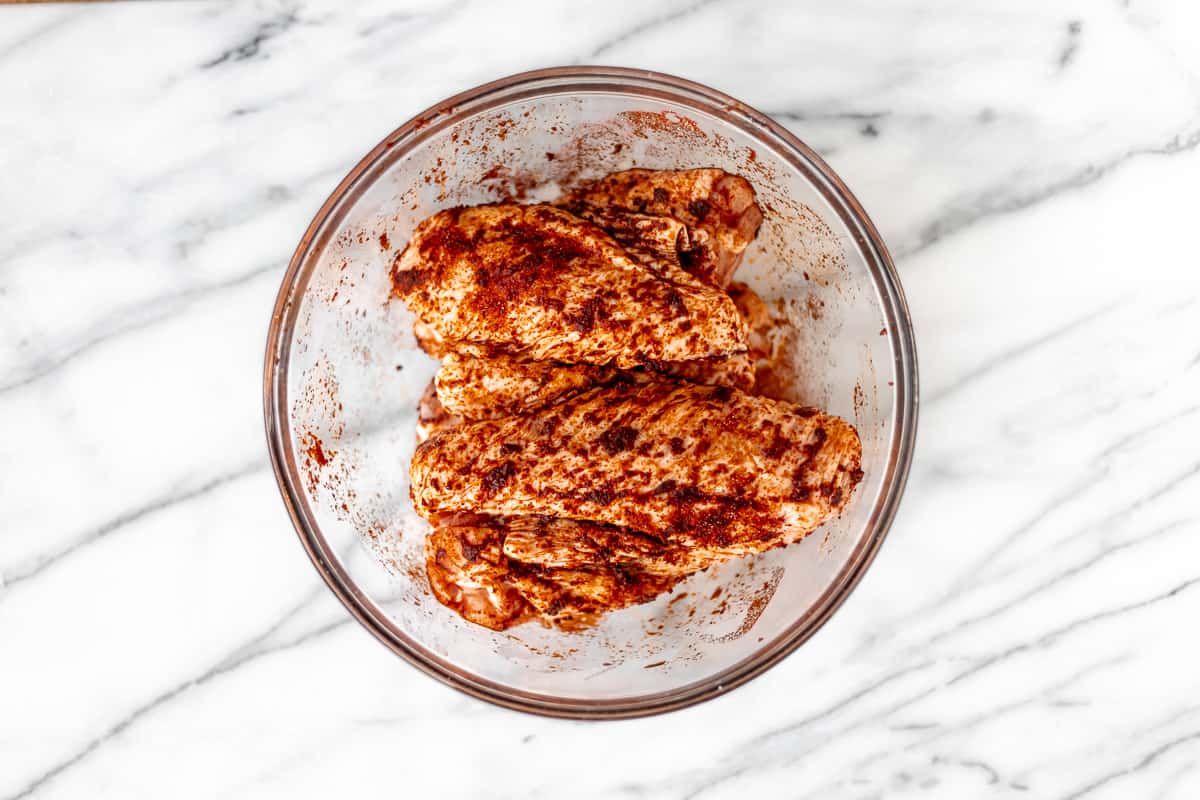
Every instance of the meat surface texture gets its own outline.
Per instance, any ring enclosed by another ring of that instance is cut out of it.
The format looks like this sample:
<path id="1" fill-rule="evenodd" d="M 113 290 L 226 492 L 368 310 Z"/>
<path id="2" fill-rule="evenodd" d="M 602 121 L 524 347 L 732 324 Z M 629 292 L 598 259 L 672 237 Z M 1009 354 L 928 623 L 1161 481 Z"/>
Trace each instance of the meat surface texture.
<path id="1" fill-rule="evenodd" d="M 431 381 L 426 387 L 418 403 L 417 414 L 416 437 L 418 444 L 422 442 L 439 432 L 453 427 L 461 423 L 463 419 L 447 410 L 441 402 L 437 392 L 435 382 Z"/>
<path id="2" fill-rule="evenodd" d="M 393 291 L 443 341 L 443 348 L 476 356 L 517 355 L 533 360 L 552 360 L 630 368 L 653 361 L 681 361 L 746 351 L 746 327 L 729 296 L 688 278 L 665 279 L 631 258 L 611 237 L 598 228 L 561 209 L 544 205 L 493 205 L 442 211 L 422 222 L 392 268 Z"/>
<path id="3" fill-rule="evenodd" d="M 650 365 L 649 369 L 663 376 L 700 384 L 738 389 L 742 391 L 750 391 L 754 384 L 754 364 L 748 352 L 726 356 L 675 362 L 656 362 Z"/>
<path id="4" fill-rule="evenodd" d="M 502 551 L 509 559 L 547 569 L 594 569 L 597 565 L 615 564 L 627 571 L 635 571 L 666 577 L 683 577 L 714 563 L 714 557 L 698 549 L 665 543 L 641 533 L 586 521 L 534 516 L 506 518 L 500 526 L 503 530 Z"/>
<path id="5" fill-rule="evenodd" d="M 731 284 L 732 275 L 763 220 L 751 184 L 739 176 L 710 168 L 671 171 L 629 170 L 589 183 L 550 205 L 501 204 L 444 210 L 423 221 L 391 266 L 392 291 L 417 317 L 412 331 L 422 350 L 442 363 L 418 404 L 418 443 L 409 472 L 414 508 L 433 525 L 425 541 L 426 572 L 435 598 L 470 622 L 498 631 L 534 620 L 566 629 L 591 624 L 601 614 L 652 600 L 696 572 L 734 557 L 751 555 L 798 541 L 844 508 L 862 475 L 859 436 L 847 422 L 814 409 L 762 396 L 780 389 L 775 361 L 800 351 L 778 337 L 772 308 L 745 284 Z"/>
<path id="6" fill-rule="evenodd" d="M 647 383 L 667 376 L 704 384 L 749 390 L 754 384 L 754 366 L 747 352 L 728 356 L 677 362 L 656 362 L 641 369 L 629 371 L 591 365 L 544 361 L 533 361 L 502 355 L 484 359 L 450 353 L 444 357 L 436 377 L 437 395 L 448 412 L 470 419 L 487 419 L 529 413 L 596 387 L 618 383 Z"/>
<path id="7" fill-rule="evenodd" d="M 558 625 L 585 624 L 604 612 L 645 602 L 669 589 L 682 577 L 681 573 L 654 573 L 641 570 L 636 562 L 580 559 L 553 566 L 523 562 L 507 557 L 503 547 L 514 531 L 534 533 L 571 524 L 564 521 L 525 518 L 505 524 L 498 522 L 441 526 L 432 532 L 426 542 L 427 573 L 436 598 L 470 621 L 498 630 L 538 617 Z"/>
<path id="8" fill-rule="evenodd" d="M 500 538 L 495 528 L 443 526 L 432 531 L 426 540 L 426 569 L 432 592 L 439 601 L 471 622 L 498 630 L 523 622 L 536 616 L 536 611 L 514 585 L 505 580 L 509 572 L 509 562 L 501 551 Z"/>
<path id="9" fill-rule="evenodd" d="M 445 341 L 441 337 L 439 333 L 429 324 L 420 319 L 414 320 L 413 329 L 414 337 L 420 349 L 432 358 L 440 358 L 448 353 Z"/>
<path id="10" fill-rule="evenodd" d="M 715 548 L 732 553 L 796 541 L 842 509 L 860 475 L 861 446 L 855 430 L 843 420 L 817 411 L 718 387 L 664 382 L 596 389 L 525 418 L 509 418 L 465 423 L 430 439 L 415 450 L 411 472 L 411 491 L 415 509 L 425 517 L 462 511 L 499 515 L 546 515 L 604 523 L 639 531 L 670 544 Z"/>
<path id="11" fill-rule="evenodd" d="M 669 217 L 686 226 L 687 239 L 677 236 L 679 263 L 705 283 L 721 288 L 727 285 L 745 250 L 755 237 L 763 219 L 753 188 L 745 178 L 712 168 L 669 171 L 634 169 L 616 173 L 586 185 L 566 196 L 560 205 L 605 227 L 606 220 L 619 220 L 621 212 L 653 217 Z M 623 235 L 614 233 L 619 242 Z"/>
<path id="12" fill-rule="evenodd" d="M 544 361 L 531 361 L 501 354 L 487 359 L 450 353 L 443 359 L 435 378 L 438 395 L 447 408 L 469 419 L 484 419 L 523 414 L 611 381 L 623 372 L 614 368 L 591 365 Z"/>
<path id="13" fill-rule="evenodd" d="M 678 280 L 677 271 L 685 271 L 681 256 L 692 249 L 690 232 L 684 223 L 670 216 L 657 216 L 627 211 L 611 207 L 599 208 L 581 205 L 577 215 L 595 224 L 606 232 L 628 253 L 658 274 Z"/>
<path id="14" fill-rule="evenodd" d="M 749 355 L 755 359 L 766 357 L 770 352 L 769 337 L 775 322 L 770 309 L 764 300 L 745 283 L 735 282 L 728 285 L 727 292 L 733 300 L 748 328 L 748 340 Z"/>

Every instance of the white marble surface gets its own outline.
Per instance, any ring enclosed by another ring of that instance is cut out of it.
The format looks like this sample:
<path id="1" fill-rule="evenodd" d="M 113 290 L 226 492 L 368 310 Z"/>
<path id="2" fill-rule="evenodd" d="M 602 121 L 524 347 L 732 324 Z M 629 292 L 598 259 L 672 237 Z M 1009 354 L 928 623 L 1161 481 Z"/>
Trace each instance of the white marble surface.
<path id="1" fill-rule="evenodd" d="M 192 2 L 0 8 L 0 557 L 0 798 L 115 797 L 991 797 L 1200 797 L 1200 269 L 1195 244 L 1200 163 L 1200 5 L 1189 0 L 805 2 L 407 3 Z M 524 68 L 588 61 L 654 68 L 710 83 L 778 117 L 828 157 L 871 213 L 895 252 L 917 327 L 924 393 L 918 451 L 902 512 L 876 563 L 850 600 L 813 640 L 763 677 L 721 699 L 661 718 L 602 724 L 545 720 L 488 706 L 447 689 L 407 667 L 351 621 L 318 579 L 292 533 L 267 465 L 261 424 L 260 367 L 268 313 L 292 247 L 322 200 L 359 156 L 408 116 L 454 91 Z"/>

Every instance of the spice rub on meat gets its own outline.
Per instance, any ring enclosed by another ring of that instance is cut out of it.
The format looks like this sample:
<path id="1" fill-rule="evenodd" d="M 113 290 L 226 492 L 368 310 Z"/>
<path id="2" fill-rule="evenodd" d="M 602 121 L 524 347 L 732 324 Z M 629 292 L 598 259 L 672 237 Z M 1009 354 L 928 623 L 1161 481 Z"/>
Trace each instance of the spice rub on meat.
<path id="1" fill-rule="evenodd" d="M 456 426 L 463 421 L 462 417 L 450 412 L 442 403 L 438 395 L 435 381 L 430 381 L 418 402 L 417 411 L 416 438 L 418 445 L 440 431 Z"/>
<path id="2" fill-rule="evenodd" d="M 813 409 L 763 397 L 762 373 L 773 352 L 774 320 L 767 305 L 747 285 L 729 282 L 762 220 L 751 185 L 717 168 L 657 172 L 637 169 L 593 181 L 553 205 L 491 205 L 442 211 L 422 222 L 391 268 L 392 292 L 418 316 L 412 332 L 422 350 L 443 362 L 418 405 L 418 446 L 411 463 L 410 490 L 415 509 L 434 525 L 426 540 L 426 570 L 434 597 L 470 622 L 498 631 L 533 620 L 568 628 L 592 622 L 601 614 L 652 600 L 688 576 L 719 562 L 794 543 L 843 509 L 862 476 L 860 439 L 848 422 Z"/>
<path id="3" fill-rule="evenodd" d="M 633 214 L 646 218 L 668 218 L 684 226 L 684 235 L 676 233 L 679 264 L 706 283 L 721 288 L 727 285 L 745 250 L 755 237 L 763 219 L 752 185 L 744 178 L 713 168 L 680 170 L 661 170 L 633 169 L 611 174 L 573 191 L 560 201 L 561 206 L 610 230 L 619 242 L 639 237 L 624 233 L 631 225 L 622 215 Z"/>
<path id="4" fill-rule="evenodd" d="M 605 232 L 565 211 L 548 205 L 496 205 L 454 209 L 437 213 L 420 224 L 392 269 L 392 289 L 443 342 L 442 348 L 479 356 L 511 354 L 534 360 L 554 360 L 629 368 L 655 361 L 680 361 L 745 351 L 746 327 L 729 296 L 696 281 L 672 280 L 658 276 L 631 257 Z"/>
<path id="5" fill-rule="evenodd" d="M 658 274 L 677 278 L 676 271 L 684 271 L 683 254 L 692 251 L 691 236 L 689 230 L 683 222 L 669 216 L 642 214 L 609 207 L 604 208 L 579 205 L 577 215 L 595 224 L 611 236 L 627 253 Z"/>
<path id="6" fill-rule="evenodd" d="M 539 517 L 524 517 L 510 520 L 484 520 L 440 526 L 431 533 L 426 542 L 426 560 L 430 584 L 438 600 L 474 623 L 498 630 L 535 618 L 558 625 L 586 624 L 607 611 L 647 602 L 671 587 L 694 569 L 647 569 L 654 565 L 637 560 L 641 551 L 632 546 L 624 553 L 617 546 L 602 557 L 598 550 L 575 555 L 552 544 L 557 536 L 563 545 L 589 537 L 592 542 L 623 535 L 593 524 Z M 536 554 L 537 561 L 523 561 L 521 556 Z M 626 535 L 631 540 L 639 539 L 634 533 Z M 544 537 L 549 547 L 539 547 Z M 512 543 L 517 557 L 509 550 Z"/>
<path id="7" fill-rule="evenodd" d="M 550 361 L 533 361 L 501 354 L 487 359 L 449 353 L 443 360 L 435 377 L 438 395 L 447 408 L 468 419 L 483 419 L 517 415 L 532 411 L 600 385 L 604 385 L 627 373 L 611 367 Z"/>
<path id="8" fill-rule="evenodd" d="M 655 362 L 637 370 L 620 370 L 610 367 L 549 361 L 531 361 L 502 354 L 486 359 L 452 353 L 444 357 L 435 378 L 438 396 L 447 410 L 468 419 L 487 419 L 528 413 L 597 387 L 619 383 L 646 383 L 666 377 L 674 377 L 692 382 L 748 390 L 754 386 L 755 367 L 748 353 L 678 362 Z"/>
<path id="9" fill-rule="evenodd" d="M 598 565 L 609 563 L 619 565 L 627 572 L 640 572 L 666 577 L 682 577 L 707 566 L 713 562 L 691 548 L 668 544 L 642 533 L 588 521 L 539 516 L 505 517 L 499 527 L 503 530 L 502 552 L 513 560 L 547 569 L 593 569 Z"/>
<path id="10" fill-rule="evenodd" d="M 509 573 L 509 560 L 501 553 L 499 533 L 490 526 L 447 526 L 434 529 L 426 539 L 425 546 L 427 575 L 432 592 L 439 602 L 455 611 L 468 621 L 493 629 L 500 630 L 536 617 L 537 613 L 515 586 L 506 580 Z"/>
<path id="11" fill-rule="evenodd" d="M 797 541 L 842 508 L 860 477 L 861 447 L 855 430 L 841 419 L 816 411 L 723 388 L 664 382 L 596 389 L 528 417 L 465 423 L 425 442 L 415 451 L 411 471 L 411 494 L 417 512 L 426 516 L 462 511 L 501 515 L 543 514 L 599 522 L 634 529 L 675 545 L 736 547 L 746 542 Z"/>
<path id="12" fill-rule="evenodd" d="M 727 289 L 749 330 L 748 350 L 730 355 L 672 362 L 656 361 L 631 371 L 586 364 L 571 364 L 555 361 L 536 361 L 501 354 L 486 358 L 441 351 L 440 343 L 429 341 L 428 325 L 418 321 L 414 327 L 418 341 L 427 354 L 444 356 L 435 378 L 438 395 L 449 411 L 468 419 L 486 419 L 527 413 L 576 395 L 595 387 L 620 383 L 647 383 L 664 377 L 752 392 L 755 388 L 758 363 L 766 354 L 758 343 L 763 327 L 772 323 L 763 301 L 745 284 L 733 283 Z"/>

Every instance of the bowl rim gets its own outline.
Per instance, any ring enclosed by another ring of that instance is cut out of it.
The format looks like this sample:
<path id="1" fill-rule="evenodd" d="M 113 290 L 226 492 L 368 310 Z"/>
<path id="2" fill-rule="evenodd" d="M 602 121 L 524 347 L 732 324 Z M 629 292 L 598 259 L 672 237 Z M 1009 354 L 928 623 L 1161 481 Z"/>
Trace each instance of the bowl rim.
<path id="1" fill-rule="evenodd" d="M 469 695 L 508 708 L 549 717 L 594 719 L 642 717 L 682 709 L 722 695 L 762 674 L 796 650 L 824 626 L 858 584 L 876 556 L 895 517 L 911 465 L 917 425 L 918 382 L 915 340 L 907 304 L 893 261 L 874 224 L 849 189 L 821 157 L 780 124 L 733 97 L 688 79 L 648 70 L 600 66 L 567 66 L 521 72 L 474 87 L 428 107 L 391 132 L 352 168 L 321 206 L 298 243 L 285 273 L 273 309 L 266 342 L 263 393 L 265 430 L 271 465 L 285 506 L 302 545 L 321 577 L 355 619 L 398 656 L 426 674 Z M 307 278 L 303 270 L 323 248 L 339 210 L 348 209 L 371 182 L 371 175 L 458 118 L 487 111 L 489 106 L 544 94 L 548 91 L 613 92 L 670 100 L 718 117 L 773 145 L 809 178 L 853 234 L 875 279 L 900 380 L 895 383 L 896 419 L 880 496 L 865 525 L 870 533 L 813 606 L 751 656 L 707 678 L 663 692 L 618 699 L 590 700 L 557 697 L 518 690 L 465 672 L 428 651 L 389 622 L 384 612 L 362 593 L 344 571 L 314 520 L 302 488 L 298 466 L 289 449 L 288 402 L 284 369 L 291 343 L 283 331 L 291 330 Z"/>

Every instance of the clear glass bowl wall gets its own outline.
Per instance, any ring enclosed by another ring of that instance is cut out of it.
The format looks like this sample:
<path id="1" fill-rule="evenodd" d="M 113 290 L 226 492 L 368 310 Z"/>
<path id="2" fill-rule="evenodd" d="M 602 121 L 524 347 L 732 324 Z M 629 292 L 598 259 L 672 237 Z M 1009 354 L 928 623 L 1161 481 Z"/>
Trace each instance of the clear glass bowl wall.
<path id="1" fill-rule="evenodd" d="M 301 242 L 281 290 L 268 344 L 265 389 L 268 440 L 281 489 L 301 539 L 326 581 L 358 619 L 393 650 L 430 674 L 484 699 L 535 712 L 573 716 L 631 716 L 676 708 L 728 690 L 765 669 L 801 643 L 825 621 L 861 576 L 885 534 L 905 479 L 915 426 L 916 371 L 907 311 L 885 248 L 858 204 L 823 162 L 780 127 L 731 98 L 678 79 L 643 72 L 579 68 L 518 75 L 448 100 L 400 128 L 367 156 L 335 191 Z M 633 166 L 666 169 L 716 166 L 751 180 L 767 219 L 735 277 L 784 310 L 797 329 L 791 396 L 853 421 L 862 436 L 865 477 L 843 515 L 797 545 L 698 573 L 655 602 L 606 615 L 595 628 L 569 634 L 532 624 L 497 633 L 470 624 L 432 599 L 424 574 L 423 541 L 429 525 L 414 513 L 409 497 L 408 466 L 415 444 L 416 405 L 437 364 L 415 346 L 411 315 L 400 302 L 389 302 L 388 267 L 419 221 L 440 208 L 520 197 L 528 201 L 554 198 L 563 186 Z"/>

